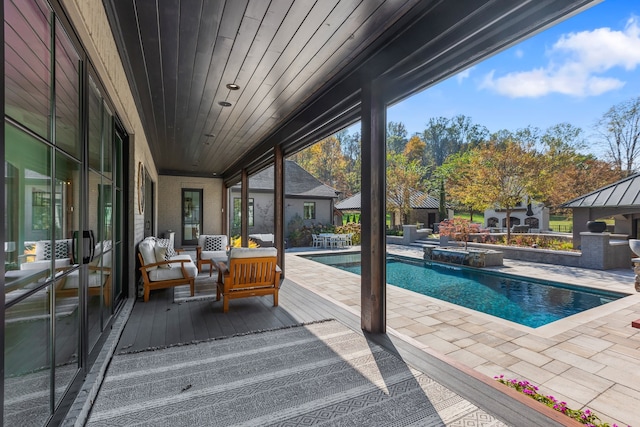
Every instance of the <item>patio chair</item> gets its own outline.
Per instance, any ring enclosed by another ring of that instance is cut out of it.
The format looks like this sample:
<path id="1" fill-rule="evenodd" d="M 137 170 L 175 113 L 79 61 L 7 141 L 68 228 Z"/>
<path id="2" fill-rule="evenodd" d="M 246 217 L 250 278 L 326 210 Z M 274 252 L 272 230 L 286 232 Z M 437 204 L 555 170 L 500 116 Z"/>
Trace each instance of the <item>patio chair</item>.
<path id="1" fill-rule="evenodd" d="M 278 294 L 280 283 L 281 270 L 277 265 L 277 248 L 232 248 L 229 257 L 228 265 L 219 261 L 214 261 L 219 272 L 218 277 L 216 301 L 219 301 L 221 296 L 223 297 L 223 312 L 227 314 L 230 299 L 269 295 L 273 295 L 273 306 L 278 306 Z"/>
<path id="2" fill-rule="evenodd" d="M 316 234 L 312 234 L 312 238 L 313 240 L 312 245 L 314 248 L 317 247 L 322 247 L 324 243 L 323 239 L 322 239 Z"/>

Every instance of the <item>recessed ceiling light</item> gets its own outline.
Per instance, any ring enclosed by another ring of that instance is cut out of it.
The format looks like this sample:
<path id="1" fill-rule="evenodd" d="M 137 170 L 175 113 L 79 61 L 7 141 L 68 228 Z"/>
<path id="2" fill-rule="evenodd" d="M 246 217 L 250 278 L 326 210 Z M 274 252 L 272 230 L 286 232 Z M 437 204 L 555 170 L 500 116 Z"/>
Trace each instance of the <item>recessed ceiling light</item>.
<path id="1" fill-rule="evenodd" d="M 226 87 L 231 90 L 239 90 L 240 88 L 240 86 L 234 83 L 230 83 L 225 85 L 227 86 Z"/>
<path id="2" fill-rule="evenodd" d="M 230 102 L 224 101 L 220 101 L 218 104 L 224 107 L 230 107 L 232 104 Z"/>

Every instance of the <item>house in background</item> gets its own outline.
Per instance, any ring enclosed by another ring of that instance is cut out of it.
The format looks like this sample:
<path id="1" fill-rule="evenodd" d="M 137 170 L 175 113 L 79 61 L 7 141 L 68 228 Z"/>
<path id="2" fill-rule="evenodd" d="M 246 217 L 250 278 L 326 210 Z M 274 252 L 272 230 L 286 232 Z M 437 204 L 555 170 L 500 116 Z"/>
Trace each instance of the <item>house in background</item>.
<path id="1" fill-rule="evenodd" d="M 545 207 L 543 203 L 539 203 L 529 199 L 525 199 L 516 206 L 511 212 L 510 224 L 512 227 L 521 225 L 528 226 L 530 231 L 542 231 L 549 230 L 550 220 L 550 215 L 549 208 Z M 506 209 L 498 208 L 488 209 L 484 210 L 485 228 L 498 228 L 502 229 L 506 228 Z"/>
<path id="2" fill-rule="evenodd" d="M 571 208 L 573 213 L 573 246 L 578 249 L 581 245 L 581 237 L 580 233 L 588 231 L 587 222 L 607 218 L 614 218 L 614 223 L 612 233 L 622 235 L 637 239 L 640 238 L 640 173 L 628 177 L 562 204 L 561 208 Z"/>
<path id="3" fill-rule="evenodd" d="M 418 191 L 414 191 L 410 197 L 410 212 L 406 224 L 413 224 L 422 223 L 425 227 L 434 229 L 434 225 L 446 218 L 440 218 L 439 209 L 439 201 L 433 197 L 425 193 Z M 359 192 L 348 198 L 341 201 L 336 204 L 336 209 L 341 212 L 343 216 L 349 214 L 359 214 L 361 210 L 361 193 Z M 400 213 L 391 214 L 390 222 L 392 226 L 401 224 Z M 341 220 L 337 223 L 342 224 Z"/>
<path id="4" fill-rule="evenodd" d="M 284 233 L 286 237 L 290 234 L 289 225 L 296 217 L 300 218 L 303 225 L 310 226 L 314 224 L 331 224 L 333 220 L 334 204 L 339 192 L 321 182 L 295 162 L 287 159 L 284 164 L 285 174 L 285 204 Z M 274 167 L 271 166 L 249 178 L 249 220 L 249 234 L 274 234 Z M 240 235 L 241 203 L 241 184 L 230 187 L 230 216 L 231 236 Z"/>

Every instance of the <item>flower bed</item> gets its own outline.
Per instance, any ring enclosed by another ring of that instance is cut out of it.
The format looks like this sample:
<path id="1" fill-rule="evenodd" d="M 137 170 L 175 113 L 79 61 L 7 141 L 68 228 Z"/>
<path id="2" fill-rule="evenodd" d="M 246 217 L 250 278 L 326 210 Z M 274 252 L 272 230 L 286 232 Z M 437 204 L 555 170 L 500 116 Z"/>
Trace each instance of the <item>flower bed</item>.
<path id="1" fill-rule="evenodd" d="M 618 427 L 617 424 L 610 425 L 610 423 L 602 422 L 598 416 L 588 409 L 582 410 L 576 410 L 568 408 L 566 402 L 560 402 L 552 396 L 539 393 L 539 388 L 527 381 L 520 381 L 516 379 L 505 379 L 503 375 L 494 377 L 497 381 L 510 387 L 536 400 L 557 411 L 562 413 L 583 424 L 590 427 Z"/>

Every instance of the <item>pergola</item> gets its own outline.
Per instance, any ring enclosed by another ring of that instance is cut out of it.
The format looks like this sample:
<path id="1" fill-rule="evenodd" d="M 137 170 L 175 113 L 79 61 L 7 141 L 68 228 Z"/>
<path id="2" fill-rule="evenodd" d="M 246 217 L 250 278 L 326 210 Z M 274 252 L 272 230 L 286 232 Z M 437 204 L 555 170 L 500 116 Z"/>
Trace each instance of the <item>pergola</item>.
<path id="1" fill-rule="evenodd" d="M 594 0 L 417 0 L 317 1 L 301 0 L 257 1 L 137 1 L 103 0 L 159 174 L 206 177 L 222 177 L 227 188 L 242 181 L 243 216 L 242 237 L 247 242 L 248 176 L 275 163 L 275 235 L 282 265 L 284 244 L 283 227 L 284 195 L 283 158 L 359 120 L 362 124 L 362 329 L 373 332 L 385 332 L 385 113 L 388 106 L 441 81 L 535 33 L 598 2 Z"/>

